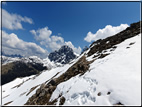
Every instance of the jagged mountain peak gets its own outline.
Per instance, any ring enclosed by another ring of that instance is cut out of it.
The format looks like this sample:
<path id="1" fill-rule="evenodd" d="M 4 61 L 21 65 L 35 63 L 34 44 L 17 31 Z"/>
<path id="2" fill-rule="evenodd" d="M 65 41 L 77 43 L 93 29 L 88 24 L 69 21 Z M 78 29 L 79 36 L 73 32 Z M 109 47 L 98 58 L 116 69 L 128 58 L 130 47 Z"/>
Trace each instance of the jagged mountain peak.
<path id="1" fill-rule="evenodd" d="M 73 52 L 72 48 L 68 47 L 70 46 L 64 45 L 57 51 L 60 53 L 64 53 L 65 54 L 69 52 Z"/>
<path id="2" fill-rule="evenodd" d="M 76 58 L 76 56 L 73 51 L 73 49 L 66 45 L 63 45 L 59 50 L 55 50 L 55 51 L 50 53 L 48 57 L 49 57 L 50 60 L 56 62 L 56 63 L 67 64 L 68 63 L 75 58 Z"/>

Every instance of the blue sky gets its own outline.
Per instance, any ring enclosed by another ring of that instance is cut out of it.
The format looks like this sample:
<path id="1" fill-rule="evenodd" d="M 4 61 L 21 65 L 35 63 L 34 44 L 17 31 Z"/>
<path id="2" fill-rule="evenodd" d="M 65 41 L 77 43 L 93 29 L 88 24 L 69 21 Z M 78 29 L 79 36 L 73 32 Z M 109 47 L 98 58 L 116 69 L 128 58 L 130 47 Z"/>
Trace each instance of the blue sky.
<path id="1" fill-rule="evenodd" d="M 20 22 L 23 27 L 23 29 L 8 29 L 7 27 L 3 27 L 2 30 L 9 34 L 13 33 L 17 35 L 18 38 L 26 42 L 32 42 L 36 44 L 42 48 L 48 51 L 48 53 L 54 50 L 55 49 L 52 49 L 48 46 L 46 46 L 50 44 L 43 45 L 42 46 L 40 42 L 41 42 L 40 38 L 36 38 L 34 34 L 29 31 L 33 30 L 36 31 L 43 28 L 48 27 L 48 30 L 52 31 L 52 33 L 49 37 L 53 36 L 60 37 L 64 40 L 64 43 L 70 41 L 75 48 L 76 46 L 76 50 L 79 49 L 78 47 L 84 48 L 82 47 L 87 46 L 96 39 L 93 39 L 89 41 L 85 41 L 84 39 L 90 31 L 93 37 L 97 31 L 104 28 L 108 25 L 115 26 L 120 26 L 120 24 L 126 24 L 130 25 L 131 23 L 140 21 L 140 2 L 5 2 L 7 3 L 2 5 L 2 9 L 6 10 L 7 12 L 11 14 L 13 13 L 19 15 L 23 17 L 25 16 L 33 20 L 31 25 L 29 21 L 26 22 L 22 21 Z M 36 36 L 39 36 L 37 32 Z"/>

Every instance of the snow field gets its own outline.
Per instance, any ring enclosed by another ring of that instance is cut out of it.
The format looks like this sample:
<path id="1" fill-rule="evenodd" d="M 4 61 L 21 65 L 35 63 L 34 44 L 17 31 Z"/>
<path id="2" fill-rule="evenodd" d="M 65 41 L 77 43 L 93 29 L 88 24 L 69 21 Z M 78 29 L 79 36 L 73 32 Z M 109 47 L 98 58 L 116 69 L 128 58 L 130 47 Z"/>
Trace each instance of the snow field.
<path id="1" fill-rule="evenodd" d="M 132 38 L 128 39 L 121 43 L 117 45 L 116 44 L 117 48 L 112 53 L 104 58 L 100 59 L 99 59 L 90 64 L 90 68 L 88 72 L 87 72 L 82 76 L 77 75 L 79 76 L 74 77 L 69 80 L 58 85 L 58 86 L 52 95 L 51 99 L 49 100 L 52 100 L 58 97 L 58 95 L 62 93 L 66 100 L 64 104 L 65 105 L 113 105 L 119 103 L 119 102 L 124 105 L 140 105 L 141 103 L 141 51 L 141 35 L 139 35 Z M 89 57 L 88 60 L 91 60 L 92 56 Z M 130 43 L 134 43 L 133 45 L 129 45 Z M 99 96 L 98 93 L 102 93 Z M 131 48 L 126 48 L 129 46 Z"/>

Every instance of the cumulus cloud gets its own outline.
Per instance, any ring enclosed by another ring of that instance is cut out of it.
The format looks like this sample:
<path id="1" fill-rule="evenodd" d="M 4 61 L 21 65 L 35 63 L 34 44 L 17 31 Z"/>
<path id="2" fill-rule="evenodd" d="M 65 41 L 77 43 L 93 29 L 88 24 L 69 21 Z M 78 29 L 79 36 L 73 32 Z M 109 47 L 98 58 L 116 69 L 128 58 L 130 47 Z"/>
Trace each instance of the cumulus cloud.
<path id="1" fill-rule="evenodd" d="M 126 24 L 121 24 L 120 26 L 116 26 L 116 27 L 109 25 L 108 24 L 105 28 L 101 29 L 99 29 L 94 35 L 92 32 L 88 32 L 86 37 L 83 39 L 88 42 L 95 41 L 99 39 L 104 39 L 110 36 L 112 36 L 120 32 L 128 27 L 128 25 Z"/>
<path id="2" fill-rule="evenodd" d="M 65 40 L 61 37 L 57 36 L 51 36 L 52 32 L 52 31 L 47 28 L 49 27 L 45 27 L 37 30 L 31 30 L 30 32 L 34 35 L 36 40 L 40 42 L 40 44 L 46 46 L 44 47 L 49 48 L 53 51 L 59 49 L 62 44 L 64 41 Z"/>
<path id="3" fill-rule="evenodd" d="M 25 16 L 23 17 L 17 14 L 10 13 L 8 12 L 4 9 L 2 9 L 2 27 L 4 27 L 11 30 L 18 29 L 23 29 L 23 27 L 21 23 L 21 22 L 25 22 L 30 24 L 34 24 L 33 23 L 32 19 Z"/>
<path id="4" fill-rule="evenodd" d="M 52 35 L 52 31 L 47 28 L 49 27 L 45 27 L 37 30 L 31 30 L 30 32 L 34 35 L 36 40 L 40 42 L 40 44 L 45 46 L 47 48 L 51 49 L 53 51 L 58 50 L 61 46 L 66 45 L 67 45 L 73 49 L 75 53 L 76 52 L 78 54 L 82 53 L 81 52 L 81 48 L 79 46 L 78 48 L 74 47 L 74 45 L 69 41 L 70 42 L 66 42 L 65 43 L 64 38 L 60 37 L 61 36 Z"/>
<path id="5" fill-rule="evenodd" d="M 34 35 L 35 35 L 35 39 L 39 41 L 44 41 L 42 40 L 51 41 L 49 36 L 52 34 L 52 31 L 47 28 L 49 27 L 45 27 L 45 28 L 38 29 L 37 31 L 33 30 L 29 31 Z"/>
<path id="6" fill-rule="evenodd" d="M 36 44 L 32 42 L 26 42 L 18 38 L 16 34 L 13 33 L 9 34 L 4 31 L 2 31 L 2 51 L 3 51 L 9 54 L 19 54 L 24 56 L 28 56 L 35 55 L 42 57 L 41 56 L 46 54 L 48 52 Z"/>

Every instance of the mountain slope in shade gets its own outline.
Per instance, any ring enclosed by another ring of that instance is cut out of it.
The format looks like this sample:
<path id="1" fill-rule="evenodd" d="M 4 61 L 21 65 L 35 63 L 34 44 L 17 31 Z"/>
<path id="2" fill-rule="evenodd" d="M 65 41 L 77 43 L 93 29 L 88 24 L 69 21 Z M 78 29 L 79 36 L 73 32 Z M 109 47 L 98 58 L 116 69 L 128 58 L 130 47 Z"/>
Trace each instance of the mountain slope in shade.
<path id="1" fill-rule="evenodd" d="M 1 81 L 2 79 L 1 83 L 2 85 L 7 83 L 17 78 L 18 77 L 23 77 L 33 75 L 39 74 L 41 71 L 53 68 L 54 67 L 56 67 L 56 65 L 47 58 L 45 59 L 40 59 L 40 58 L 36 56 L 24 57 L 20 58 L 16 57 L 15 58 L 11 57 L 2 56 L 2 68 L 1 77 L 2 75 Z"/>
<path id="2" fill-rule="evenodd" d="M 141 105 L 141 45 L 140 23 L 133 23 L 130 27 L 123 31 L 115 35 L 102 40 L 99 40 L 95 42 L 82 54 L 78 58 L 73 60 L 69 63 L 61 67 L 57 67 L 50 70 L 45 70 L 40 74 L 35 76 L 35 75 L 28 77 L 18 78 L 11 82 L 2 86 L 2 104 L 5 105 L 65 105 L 123 105 Z"/>

